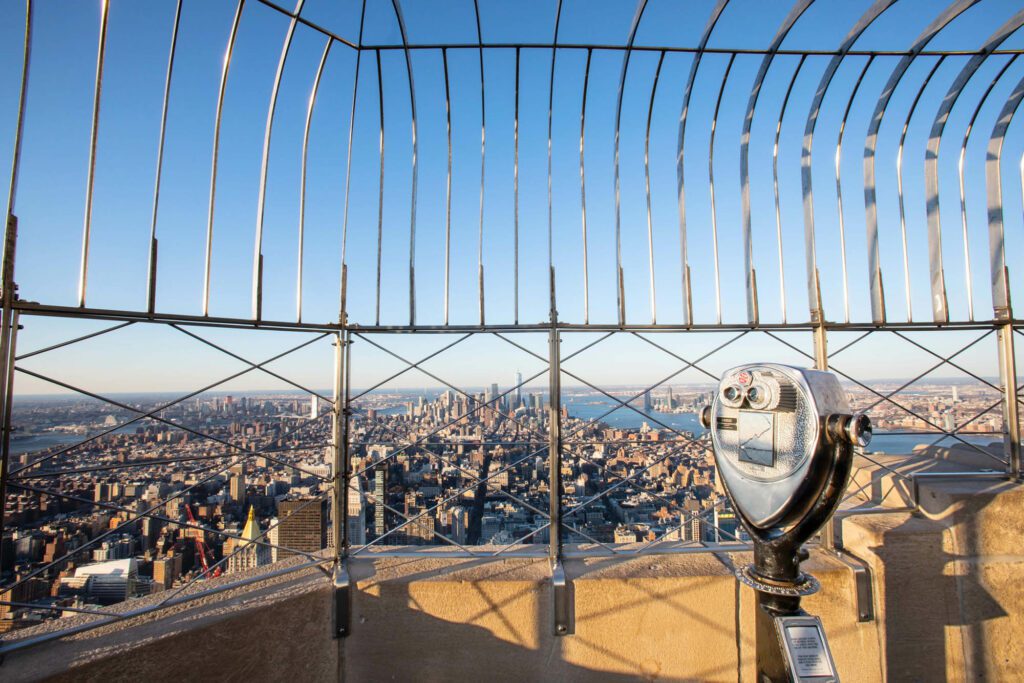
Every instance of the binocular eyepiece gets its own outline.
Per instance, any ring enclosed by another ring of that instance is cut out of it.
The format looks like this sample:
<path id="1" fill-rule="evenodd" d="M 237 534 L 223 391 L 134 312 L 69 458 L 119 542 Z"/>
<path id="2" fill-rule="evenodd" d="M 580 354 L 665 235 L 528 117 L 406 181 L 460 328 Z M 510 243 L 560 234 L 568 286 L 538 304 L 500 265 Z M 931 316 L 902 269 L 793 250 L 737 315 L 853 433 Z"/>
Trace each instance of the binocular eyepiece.
<path id="1" fill-rule="evenodd" d="M 852 445 L 863 448 L 870 444 L 873 434 L 873 427 L 869 417 L 862 413 L 855 413 L 851 415 L 837 414 L 826 416 L 823 421 L 825 433 L 830 442 L 848 441 Z M 700 424 L 706 429 L 711 429 L 712 405 L 705 405 L 701 410 L 699 417 Z M 736 391 L 734 387 L 728 387 L 723 393 Z"/>

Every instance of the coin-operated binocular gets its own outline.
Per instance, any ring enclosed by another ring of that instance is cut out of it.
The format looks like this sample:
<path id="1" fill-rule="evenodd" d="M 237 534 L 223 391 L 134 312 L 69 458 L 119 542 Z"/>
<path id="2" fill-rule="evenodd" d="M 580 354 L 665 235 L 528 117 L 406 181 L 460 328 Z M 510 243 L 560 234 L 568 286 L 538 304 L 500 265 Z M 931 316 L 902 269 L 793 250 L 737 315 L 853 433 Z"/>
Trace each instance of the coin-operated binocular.
<path id="1" fill-rule="evenodd" d="M 719 476 L 745 530 L 754 542 L 754 564 L 737 569 L 737 578 L 757 591 L 756 628 L 758 681 L 837 680 L 838 676 L 819 619 L 800 610 L 800 597 L 818 591 L 819 583 L 798 566 L 809 554 L 801 547 L 830 519 L 846 487 L 851 470 L 855 445 L 866 446 L 872 434 L 868 417 L 852 414 L 848 399 L 833 373 L 766 363 L 755 363 L 732 368 L 723 375 L 712 404 L 703 409 L 700 420 L 710 432 Z"/>

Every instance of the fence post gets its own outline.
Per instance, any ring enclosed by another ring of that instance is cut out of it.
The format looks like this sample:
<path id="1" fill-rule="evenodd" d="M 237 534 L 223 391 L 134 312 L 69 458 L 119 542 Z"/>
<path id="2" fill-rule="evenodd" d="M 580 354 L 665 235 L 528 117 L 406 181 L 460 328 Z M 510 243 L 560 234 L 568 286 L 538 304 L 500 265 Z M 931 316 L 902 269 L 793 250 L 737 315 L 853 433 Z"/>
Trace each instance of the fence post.
<path id="1" fill-rule="evenodd" d="M 819 273 L 815 271 L 814 278 L 816 309 L 812 309 L 810 313 L 813 327 L 813 350 L 815 362 L 815 369 L 825 371 L 829 370 L 827 342 L 827 333 L 820 289 Z M 835 550 L 834 520 L 823 526 L 820 533 L 821 544 L 824 549 Z"/>
<path id="2" fill-rule="evenodd" d="M 9 471 L 12 407 L 13 397 L 15 350 L 19 326 L 17 313 L 14 309 L 17 287 L 14 282 L 14 260 L 17 237 L 17 217 L 8 213 L 2 264 L 0 272 L 0 298 L 2 298 L 2 311 L 0 311 L 0 418 L 3 422 L 0 426 L 0 537 L 4 529 L 4 511 Z M 2 543 L 0 545 L 0 564 L 3 560 Z"/>
<path id="3" fill-rule="evenodd" d="M 549 427 L 548 431 L 549 471 L 549 559 L 551 564 L 554 605 L 554 635 L 559 636 L 570 634 L 571 628 L 569 590 L 562 561 L 561 484 L 561 457 L 562 453 L 560 340 L 555 299 L 555 277 L 553 266 L 550 270 L 551 285 L 550 289 L 551 295 L 549 344 Z"/>
<path id="4" fill-rule="evenodd" d="M 1003 391 L 1004 451 L 1007 461 L 1007 473 L 1013 479 L 1020 479 L 1022 474 L 1021 467 L 1021 433 L 1015 351 L 1015 344 L 1012 308 L 1010 304 L 1008 286 L 1005 295 L 1006 307 L 996 307 L 995 314 L 999 361 L 1000 385 Z M 1009 282 L 1008 274 L 1005 274 L 1005 282 Z"/>
<path id="5" fill-rule="evenodd" d="M 342 330 L 335 334 L 334 345 L 335 365 L 332 414 L 333 498 L 333 511 L 334 565 L 333 578 L 335 609 L 334 638 L 348 637 L 350 630 L 350 579 L 347 566 L 347 559 L 350 540 L 348 534 L 348 500 L 350 481 L 350 460 L 348 451 L 349 391 L 349 377 L 348 368 L 350 357 L 348 350 L 350 343 L 349 333 L 345 328 L 346 320 L 344 310 L 341 316 Z"/>

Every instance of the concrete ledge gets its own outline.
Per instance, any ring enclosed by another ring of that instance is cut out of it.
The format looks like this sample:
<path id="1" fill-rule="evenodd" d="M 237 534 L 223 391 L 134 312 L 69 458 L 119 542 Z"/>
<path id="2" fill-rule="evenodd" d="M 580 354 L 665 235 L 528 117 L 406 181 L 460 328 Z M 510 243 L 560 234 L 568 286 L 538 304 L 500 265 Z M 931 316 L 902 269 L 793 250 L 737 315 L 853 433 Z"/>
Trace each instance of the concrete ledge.
<path id="1" fill-rule="evenodd" d="M 311 569 L 105 626 L 9 655 L 0 668 L 4 680 L 103 681 L 135 679 L 161 681 L 196 675 L 224 680 L 395 680 L 446 680 L 487 677 L 492 680 L 753 680 L 754 644 L 744 625 L 752 622 L 753 593 L 733 578 L 732 563 L 750 561 L 747 555 L 702 554 L 570 560 L 565 566 L 575 593 L 575 634 L 555 638 L 547 560 L 356 559 L 350 567 L 354 579 L 352 636 L 343 640 L 331 639 L 332 589 L 323 572 Z M 825 621 L 840 671 L 846 680 L 881 681 L 875 624 L 856 624 L 849 574 L 842 564 L 817 552 L 805 566 L 822 581 L 823 592 L 806 600 L 806 607 Z"/>
<path id="2" fill-rule="evenodd" d="M 876 608 L 883 617 L 878 627 L 886 680 L 1021 680 L 1024 676 L 1024 648 L 1019 637 L 1024 627 L 1024 557 L 1021 547 L 1024 523 L 1021 517 L 1024 489 L 1020 484 L 990 480 L 931 480 L 919 481 L 920 511 L 914 514 L 905 512 L 847 517 L 842 519 L 842 537 L 846 547 L 869 563 L 875 575 Z"/>

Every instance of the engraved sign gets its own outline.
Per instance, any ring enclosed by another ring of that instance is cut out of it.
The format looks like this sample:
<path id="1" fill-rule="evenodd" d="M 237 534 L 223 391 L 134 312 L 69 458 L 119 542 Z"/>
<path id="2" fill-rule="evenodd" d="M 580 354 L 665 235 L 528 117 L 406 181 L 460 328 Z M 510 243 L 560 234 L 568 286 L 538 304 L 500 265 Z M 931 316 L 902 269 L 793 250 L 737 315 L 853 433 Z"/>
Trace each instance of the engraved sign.
<path id="1" fill-rule="evenodd" d="M 827 676 L 831 674 L 831 669 L 825 655 L 821 637 L 817 629 L 811 626 L 792 626 L 787 628 L 787 636 L 793 656 L 797 676 L 801 677 L 812 676 Z"/>
<path id="2" fill-rule="evenodd" d="M 775 413 L 746 410 L 740 410 L 738 420 L 739 460 L 768 467 L 775 467 L 774 431 Z"/>
<path id="3" fill-rule="evenodd" d="M 791 672 L 796 681 L 810 680 L 839 681 L 826 641 L 820 621 L 815 617 L 803 617 L 780 617 L 777 624 L 783 636 L 783 641 Z"/>

